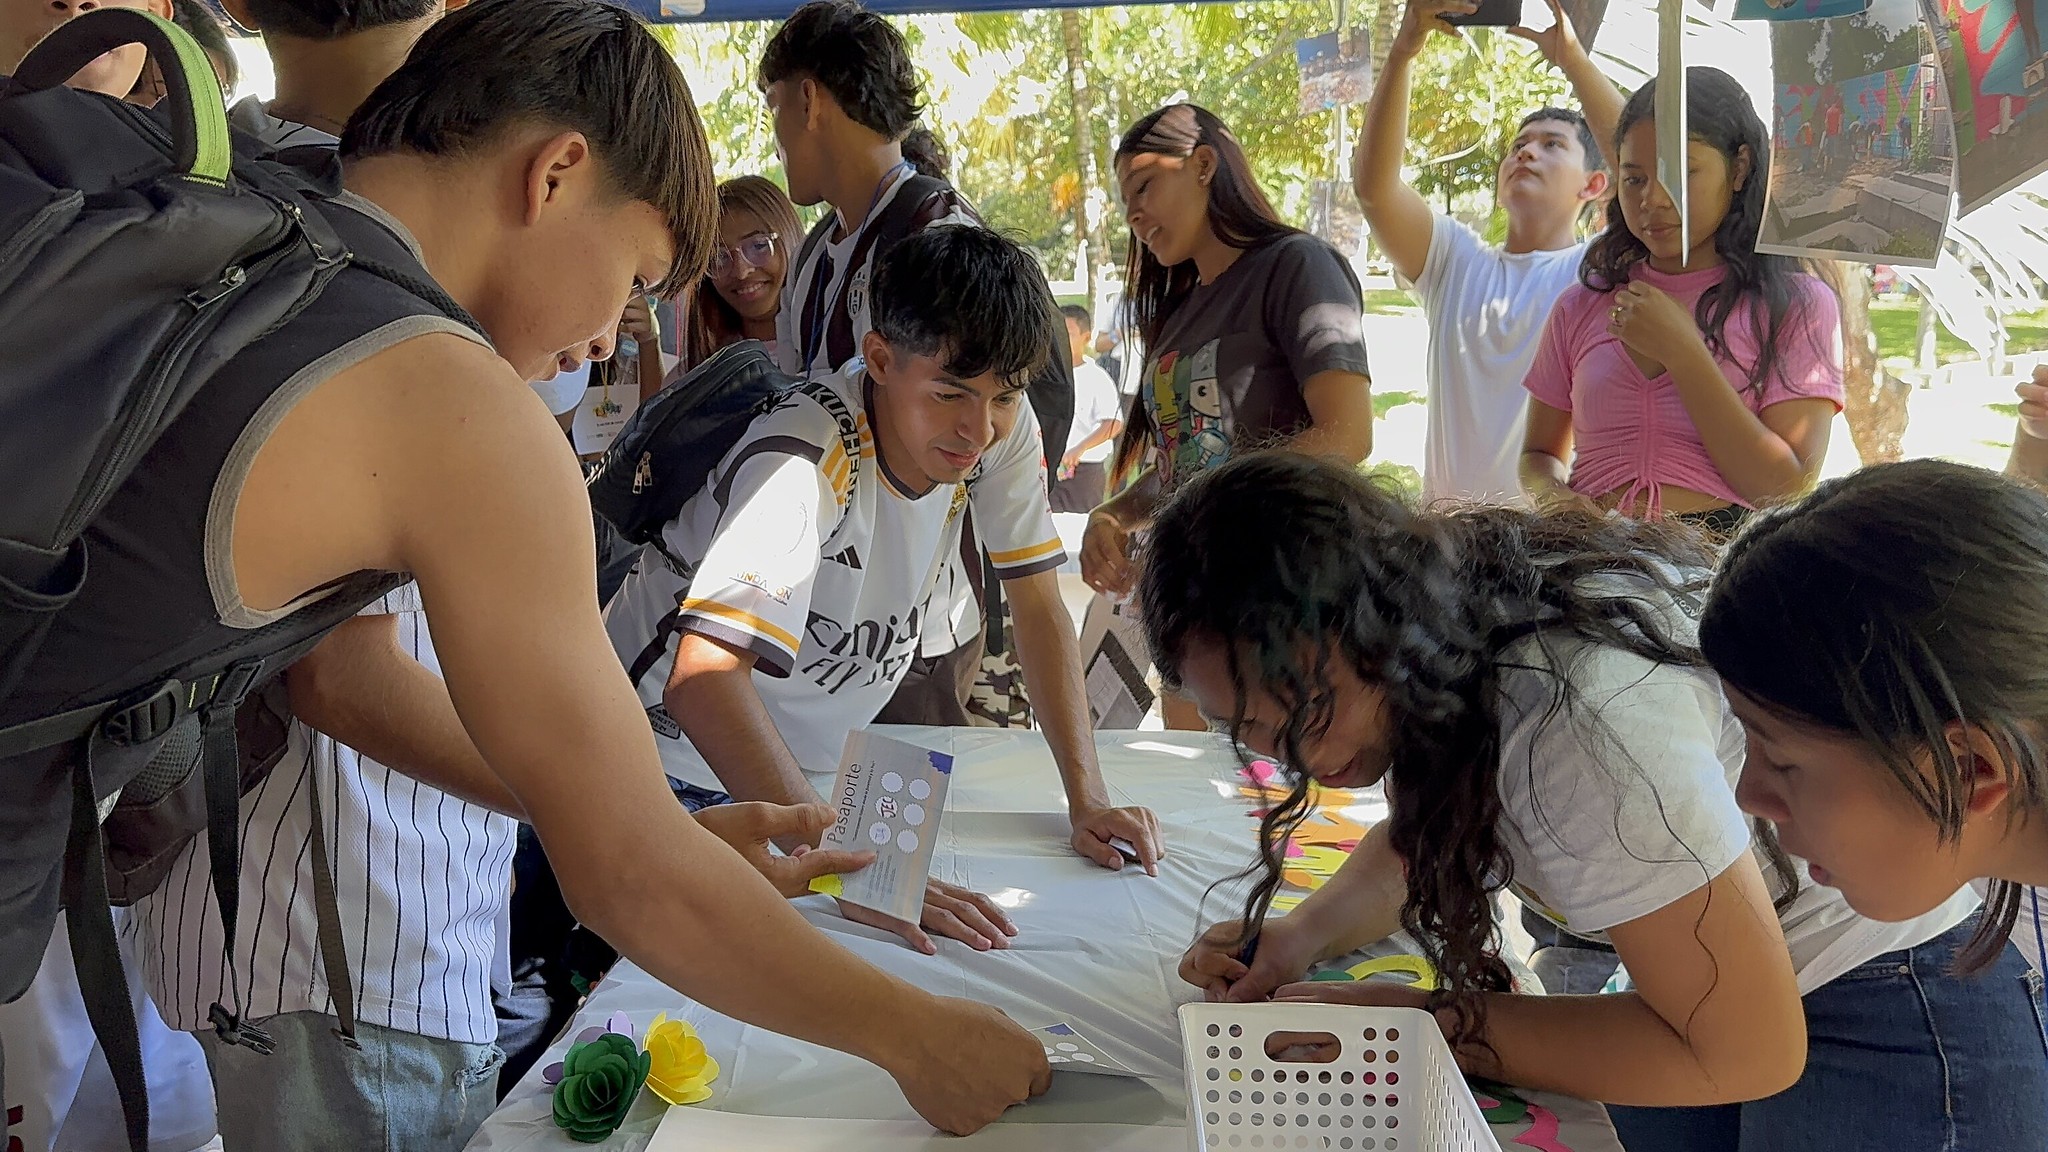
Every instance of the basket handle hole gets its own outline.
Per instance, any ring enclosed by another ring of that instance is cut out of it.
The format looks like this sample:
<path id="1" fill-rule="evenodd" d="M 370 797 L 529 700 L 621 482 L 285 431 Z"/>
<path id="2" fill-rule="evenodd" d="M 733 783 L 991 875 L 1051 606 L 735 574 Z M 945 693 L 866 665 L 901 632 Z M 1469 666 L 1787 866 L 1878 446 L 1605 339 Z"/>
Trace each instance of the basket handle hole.
<path id="1" fill-rule="evenodd" d="M 1336 1035 L 1326 1032 L 1274 1031 L 1265 1038 L 1263 1048 L 1268 1058 L 1281 1063 L 1305 1063 L 1326 1064 L 1333 1063 L 1340 1059 L 1342 1053 L 1340 1041 Z"/>

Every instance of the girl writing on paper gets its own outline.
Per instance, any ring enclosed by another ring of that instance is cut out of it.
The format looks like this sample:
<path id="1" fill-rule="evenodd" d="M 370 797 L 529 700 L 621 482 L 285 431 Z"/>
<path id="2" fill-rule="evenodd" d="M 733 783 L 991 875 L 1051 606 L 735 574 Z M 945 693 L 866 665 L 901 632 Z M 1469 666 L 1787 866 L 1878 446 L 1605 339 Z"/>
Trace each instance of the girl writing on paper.
<path id="1" fill-rule="evenodd" d="M 1215 999 L 1305 999 L 1431 1008 L 1468 1071 L 1508 1083 L 1607 1102 L 1627 1148 L 1654 1151 L 2048 1147 L 2011 1101 L 2014 1039 L 2028 1004 L 1948 971 L 1947 953 L 1976 930 L 1974 895 L 1957 881 L 1898 924 L 1863 917 L 1747 823 L 1734 797 L 1746 750 L 1742 728 L 1696 646 L 1694 620 L 1710 558 L 1689 533 L 1626 518 L 1484 507 L 1422 512 L 1353 470 L 1285 453 L 1249 456 L 1196 479 L 1159 515 L 1139 593 L 1161 674 L 1184 689 L 1244 749 L 1278 759 L 1292 792 L 1262 820 L 1263 856 L 1241 920 L 1211 927 L 1183 958 L 1182 975 Z M 1561 928 L 1614 946 L 1634 984 L 1625 994 L 1585 997 L 1518 994 L 1498 953 L 1494 900 L 1502 887 Z M 1283 919 L 1266 919 L 1288 835 L 1307 811 L 1312 786 L 1359 787 L 1385 782 L 1389 811 L 1332 879 Z M 1412 933 L 1442 978 L 1438 993 L 1380 983 L 1299 983 L 1310 966 L 1402 930 Z M 1906 1005 L 1909 994 L 1965 1007 L 1967 1023 L 1953 1031 Z"/>
<path id="2" fill-rule="evenodd" d="M 1765 128 L 1738 82 L 1717 68 L 1688 68 L 1687 223 L 1683 230 L 1674 200 L 1659 181 L 1653 80 L 1637 90 L 1624 106 L 1615 142 L 1619 178 L 1604 232 L 1589 245 L 1577 284 L 1555 304 L 1524 385 L 1531 394 L 1522 461 L 1523 485 L 1539 505 L 1614 510 L 1635 518 L 1677 517 L 1726 535 L 1751 508 L 1790 498 L 1811 485 L 1824 461 L 1832 419 L 1843 403 L 1838 308 L 1831 290 L 1788 257 L 1757 253 L 1770 151 Z"/>

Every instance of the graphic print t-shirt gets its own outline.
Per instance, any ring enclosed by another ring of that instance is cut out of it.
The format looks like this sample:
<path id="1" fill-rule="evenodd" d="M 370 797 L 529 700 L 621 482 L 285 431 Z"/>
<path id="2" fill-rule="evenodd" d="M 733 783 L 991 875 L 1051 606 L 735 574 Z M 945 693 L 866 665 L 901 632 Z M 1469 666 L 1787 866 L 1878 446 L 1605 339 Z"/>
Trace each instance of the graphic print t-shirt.
<path id="1" fill-rule="evenodd" d="M 747 651 L 757 658 L 753 682 L 790 752 L 820 790 L 830 787 L 847 733 L 870 722 L 892 696 L 918 649 L 930 590 L 943 558 L 958 550 L 962 513 L 968 509 L 1001 577 L 1011 579 L 1055 568 L 1066 558 L 1050 516 L 1038 427 L 1025 399 L 1011 433 L 988 450 L 971 481 L 914 495 L 879 461 L 867 413 L 866 375 L 857 371 L 820 378 L 827 402 L 797 391 L 758 419 L 663 534 L 667 552 L 696 570 L 687 581 L 651 546 L 611 603 L 606 622 L 616 649 L 628 667 L 656 637 L 663 618 L 682 606 L 682 628 Z M 652 720 L 667 773 L 699 787 L 726 790 L 662 704 L 677 645 L 672 637 L 636 689 Z"/>
<path id="2" fill-rule="evenodd" d="M 1312 422 L 1302 392 L 1302 383 L 1320 372 L 1341 371 L 1369 375 L 1362 325 L 1362 291 L 1349 265 L 1327 243 L 1306 234 L 1293 234 L 1245 252 L 1211 284 L 1198 285 L 1162 327 L 1139 388 L 1155 424 L 1163 480 L 1169 489 L 1196 473 L 1224 462 L 1234 452 L 1298 432 Z"/>

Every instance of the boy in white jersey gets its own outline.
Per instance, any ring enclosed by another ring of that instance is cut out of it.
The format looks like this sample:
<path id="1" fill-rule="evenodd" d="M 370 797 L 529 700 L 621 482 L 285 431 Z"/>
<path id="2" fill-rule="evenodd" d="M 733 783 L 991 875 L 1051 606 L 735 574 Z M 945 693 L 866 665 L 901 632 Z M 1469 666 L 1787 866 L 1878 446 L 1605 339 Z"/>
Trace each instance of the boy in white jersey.
<path id="1" fill-rule="evenodd" d="M 1064 553 L 1050 518 L 1038 429 L 1022 389 L 1054 340 L 1055 308 L 1036 265 L 1016 244 L 975 226 L 940 226 L 907 239 L 881 258 L 872 287 L 873 328 L 862 340 L 863 359 L 809 383 L 757 420 L 627 579 L 607 614 L 614 646 L 629 667 L 650 647 L 661 655 L 637 686 L 669 775 L 684 784 L 746 800 L 812 804 L 832 778 L 846 734 L 873 721 L 918 653 L 936 571 L 958 546 L 962 515 L 970 512 L 1012 604 L 1022 665 L 1067 792 L 1075 851 L 1112 870 L 1124 862 L 1112 839 L 1127 839 L 1149 872 L 1162 854 L 1152 813 L 1111 805 L 1096 764 L 1074 633 L 1055 580 Z M 988 899 L 936 880 L 928 888 L 923 927 L 981 948 L 1002 947 L 1014 928 Z M 915 925 L 888 923 L 915 946 L 931 952 L 930 939 Z"/>

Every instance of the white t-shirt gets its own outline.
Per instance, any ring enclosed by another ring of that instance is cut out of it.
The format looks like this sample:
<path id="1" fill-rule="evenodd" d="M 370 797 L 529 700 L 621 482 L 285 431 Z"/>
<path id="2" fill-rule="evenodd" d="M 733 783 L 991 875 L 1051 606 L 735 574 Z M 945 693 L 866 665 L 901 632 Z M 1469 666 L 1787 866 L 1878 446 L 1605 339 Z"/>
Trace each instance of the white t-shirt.
<path id="1" fill-rule="evenodd" d="M 1519 462 L 1523 443 L 1527 393 L 1521 384 L 1535 356 L 1538 341 L 1555 301 L 1576 279 L 1585 243 L 1561 250 L 1510 254 L 1487 244 L 1470 228 L 1447 215 L 1437 214 L 1417 291 L 1431 328 L 1426 360 L 1428 406 L 1423 491 L 1426 500 L 1452 497 L 1485 500 L 1520 499 Z"/>
<path id="2" fill-rule="evenodd" d="M 629 667 L 657 635 L 661 620 L 681 605 L 684 628 L 747 650 L 757 657 L 753 682 L 788 749 L 821 791 L 829 789 L 848 732 L 868 724 L 890 699 L 918 650 L 930 587 L 942 558 L 958 550 L 962 512 L 971 506 L 978 530 L 999 572 L 1007 579 L 1056 568 L 1066 558 L 1049 513 L 1038 427 L 1026 400 L 1010 434 L 988 450 L 970 481 L 910 496 L 879 461 L 865 401 L 866 374 L 857 370 L 817 380 L 855 424 L 851 454 L 839 418 L 815 397 L 797 391 L 757 420 L 662 535 L 669 553 L 697 569 L 687 581 L 650 545 L 607 609 L 607 625 L 617 652 Z M 639 683 L 668 775 L 700 787 L 727 790 L 662 705 L 676 650 L 673 640 Z"/>
<path id="3" fill-rule="evenodd" d="M 234 955 L 250 1019 L 298 1011 L 332 1012 L 317 936 L 309 788 L 318 788 L 358 1020 L 403 1032 L 467 1043 L 494 1043 L 498 1028 L 490 992 L 493 969 L 502 965 L 517 822 L 403 775 L 295 721 L 285 756 L 267 779 L 241 798 L 241 893 Z M 187 1032 L 207 1028 L 210 1005 L 229 1002 L 222 966 L 222 937 L 205 836 L 187 845 L 159 889 L 135 905 L 147 983 L 168 1025 Z M 400 645 L 431 672 L 440 673 L 416 585 L 406 585 L 363 610 L 362 615 L 397 615 Z"/>
<path id="4" fill-rule="evenodd" d="M 1073 369 L 1075 411 L 1068 435 L 1067 450 L 1071 452 L 1074 447 L 1093 435 L 1102 423 L 1122 419 L 1121 395 L 1108 373 L 1092 360 L 1085 360 Z M 1108 460 L 1114 450 L 1114 439 L 1090 448 L 1080 456 L 1083 463 L 1100 463 Z"/>
<path id="5" fill-rule="evenodd" d="M 1744 734 L 1710 670 L 1655 664 L 1625 651 L 1570 638 L 1557 643 L 1578 695 L 1577 712 L 1548 719 L 1553 682 L 1546 672 L 1506 669 L 1501 678 L 1503 733 L 1498 785 L 1503 805 L 1502 839 L 1513 865 L 1513 890 L 1529 907 L 1577 935 L 1604 941 L 1605 930 L 1655 912 L 1704 886 L 1747 851 L 1754 851 L 1775 900 L 1784 890 L 1733 797 L 1747 748 Z M 1793 857 L 1798 893 L 1780 917 L 1803 995 L 1880 954 L 1924 943 L 1964 920 L 1979 902 L 1967 886 L 1936 910 L 1910 922 L 1886 923 L 1858 916 L 1835 889 L 1812 884 L 1803 862 Z M 1532 639 L 1512 650 L 1506 663 L 1548 666 Z M 1667 627 L 1690 641 L 1693 623 L 1674 608 L 1667 608 Z"/>

